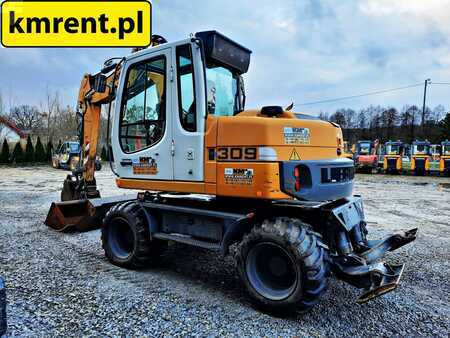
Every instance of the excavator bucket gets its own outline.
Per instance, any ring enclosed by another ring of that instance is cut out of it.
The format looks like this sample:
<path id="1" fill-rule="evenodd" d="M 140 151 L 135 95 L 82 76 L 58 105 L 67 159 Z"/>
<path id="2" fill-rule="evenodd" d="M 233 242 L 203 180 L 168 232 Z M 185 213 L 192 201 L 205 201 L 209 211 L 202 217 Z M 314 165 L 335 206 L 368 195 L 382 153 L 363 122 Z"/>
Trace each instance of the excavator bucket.
<path id="1" fill-rule="evenodd" d="M 45 221 L 44 223 L 48 226 L 57 231 L 63 232 L 72 231 L 86 231 L 95 229 L 101 227 L 102 221 L 107 211 L 116 204 L 137 199 L 135 195 L 125 195 L 123 196 L 116 196 L 110 197 L 68 201 L 62 202 L 54 202 L 51 206 Z"/>

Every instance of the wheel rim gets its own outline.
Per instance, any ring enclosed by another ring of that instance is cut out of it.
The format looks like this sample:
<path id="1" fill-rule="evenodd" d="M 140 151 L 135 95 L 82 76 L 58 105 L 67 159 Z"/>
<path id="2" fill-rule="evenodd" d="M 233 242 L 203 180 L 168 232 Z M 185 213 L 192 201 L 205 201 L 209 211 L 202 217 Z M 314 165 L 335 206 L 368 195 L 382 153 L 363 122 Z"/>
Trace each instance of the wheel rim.
<path id="1" fill-rule="evenodd" d="M 296 287 L 298 282 L 298 277 L 297 268 L 291 255 L 283 248 L 278 244 L 267 242 L 257 244 L 251 248 L 247 256 L 246 263 L 246 272 L 248 280 L 253 288 L 261 295 L 266 298 L 272 300 L 281 300 L 290 296 Z"/>
<path id="2" fill-rule="evenodd" d="M 134 235 L 132 230 L 129 224 L 126 219 L 120 218 L 115 218 L 109 225 L 110 229 L 109 230 L 108 239 L 109 245 L 113 255 L 120 259 L 125 259 L 129 257 L 132 253 L 134 249 Z"/>

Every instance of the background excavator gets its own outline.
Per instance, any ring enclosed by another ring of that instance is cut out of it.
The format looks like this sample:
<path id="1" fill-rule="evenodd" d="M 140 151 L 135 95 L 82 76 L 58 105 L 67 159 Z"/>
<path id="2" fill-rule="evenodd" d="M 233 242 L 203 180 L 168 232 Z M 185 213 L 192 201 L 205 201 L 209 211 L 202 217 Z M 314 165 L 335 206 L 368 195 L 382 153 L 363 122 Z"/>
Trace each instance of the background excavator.
<path id="1" fill-rule="evenodd" d="M 412 142 L 411 149 L 411 170 L 414 175 L 425 175 L 429 173 L 430 167 L 430 163 L 432 159 L 431 154 L 431 143 L 426 140 L 424 141 L 416 140 Z"/>
<path id="2" fill-rule="evenodd" d="M 356 143 L 355 162 L 355 166 L 358 171 L 372 173 L 373 169 L 378 169 L 378 152 L 380 144 L 378 139 L 374 141 L 366 140 L 361 140 Z"/>
<path id="3" fill-rule="evenodd" d="M 446 140 L 441 143 L 441 152 L 439 170 L 440 168 L 440 174 L 443 174 L 450 175 L 450 141 Z"/>
<path id="4" fill-rule="evenodd" d="M 216 31 L 198 32 L 186 40 L 170 43 L 159 37 L 152 39 L 157 42 L 150 48 L 138 51 L 124 58 L 108 60 L 100 73 L 83 77 L 78 100 L 80 115 L 80 140 L 83 150 L 83 165 L 65 179 L 62 194 L 63 202 L 53 203 L 45 223 L 58 231 L 73 229 L 84 230 L 101 225 L 101 238 L 106 257 L 114 264 L 127 268 L 140 268 L 158 260 L 170 241 L 205 248 L 227 256 L 232 245 L 238 273 L 252 300 L 261 308 L 269 312 L 284 313 L 311 308 L 325 291 L 328 277 L 333 275 L 362 290 L 358 302 L 363 303 L 396 288 L 404 268 L 404 264 L 396 265 L 383 261 L 384 254 L 415 240 L 417 228 L 378 240 L 368 240 L 362 198 L 352 194 L 354 179 L 354 162 L 344 157 L 342 132 L 338 125 L 303 114 L 296 114 L 277 106 L 267 106 L 257 110 L 245 110 L 245 94 L 243 76 L 249 68 L 251 51 Z M 143 191 L 134 197 L 101 198 L 96 184 L 94 167 L 99 131 L 101 106 L 109 104 L 110 138 L 110 158 L 118 187 Z M 111 104 L 115 100 L 114 114 Z"/>
<path id="5" fill-rule="evenodd" d="M 405 144 L 400 141 L 389 141 L 385 143 L 385 154 L 383 164 L 383 168 L 386 173 L 400 173 L 404 169 L 402 160 L 404 155 L 405 149 Z"/>

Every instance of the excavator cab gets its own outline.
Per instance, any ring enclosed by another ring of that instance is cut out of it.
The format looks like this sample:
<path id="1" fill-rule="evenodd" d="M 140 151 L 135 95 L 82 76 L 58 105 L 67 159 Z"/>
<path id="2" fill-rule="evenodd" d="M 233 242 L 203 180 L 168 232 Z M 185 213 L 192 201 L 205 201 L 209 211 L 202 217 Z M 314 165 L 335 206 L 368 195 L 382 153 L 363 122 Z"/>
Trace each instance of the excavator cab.
<path id="1" fill-rule="evenodd" d="M 440 171 L 440 161 L 442 150 L 442 145 L 440 144 L 432 144 L 430 147 L 430 152 L 431 156 L 430 161 L 430 172 L 435 173 L 439 173 Z"/>
<path id="2" fill-rule="evenodd" d="M 446 140 L 441 143 L 441 152 L 439 169 L 441 174 L 445 174 L 450 175 L 450 141 Z"/>
<path id="3" fill-rule="evenodd" d="M 372 141 L 368 140 L 361 140 L 357 142 L 355 158 L 355 166 L 358 171 L 366 172 L 371 173 L 373 170 L 378 168 L 378 156 L 379 140 Z"/>
<path id="4" fill-rule="evenodd" d="M 385 153 L 383 165 L 383 168 L 386 173 L 400 173 L 403 169 L 402 160 L 404 153 L 405 148 L 403 142 L 399 141 L 390 141 L 385 143 Z"/>
<path id="5" fill-rule="evenodd" d="M 203 155 L 205 144 L 204 134 L 207 114 L 225 116 L 234 116 L 243 110 L 243 100 L 244 94 L 241 74 L 248 70 L 250 51 L 236 44 L 215 32 L 197 33 L 196 38 L 182 41 L 173 46 L 162 45 L 135 53 L 124 62 L 119 87 L 114 123 L 112 127 L 112 147 L 118 174 L 123 185 L 128 185 L 127 179 L 178 181 L 203 182 L 205 157 Z M 201 50 L 206 50 L 206 64 Z M 220 52 L 223 47 L 226 52 Z M 204 49 L 199 47 L 206 45 Z"/>
<path id="6" fill-rule="evenodd" d="M 431 154 L 431 143 L 428 141 L 421 141 L 417 140 L 412 143 L 411 152 L 411 171 L 416 175 L 425 175 L 430 170 Z"/>

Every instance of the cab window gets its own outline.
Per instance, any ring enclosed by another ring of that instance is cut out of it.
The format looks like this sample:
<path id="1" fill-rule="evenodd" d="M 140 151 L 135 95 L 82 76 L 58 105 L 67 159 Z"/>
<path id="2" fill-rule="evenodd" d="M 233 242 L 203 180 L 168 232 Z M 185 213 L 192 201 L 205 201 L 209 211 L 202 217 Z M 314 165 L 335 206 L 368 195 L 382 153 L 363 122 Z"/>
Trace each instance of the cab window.
<path id="1" fill-rule="evenodd" d="M 206 70 L 207 84 L 207 95 L 208 113 L 211 114 L 221 116 L 232 116 L 239 112 L 238 79 L 231 71 L 223 67 L 213 65 L 211 66 L 207 66 Z"/>
<path id="2" fill-rule="evenodd" d="M 157 143 L 162 139 L 165 128 L 165 121 L 166 61 L 164 55 L 150 60 L 133 65 L 128 69 L 126 81 L 126 89 L 123 94 L 120 124 L 120 143 L 122 148 L 125 153 L 132 153 L 149 147 Z"/>
<path id="3" fill-rule="evenodd" d="M 196 131 L 196 111 L 195 88 L 193 69 L 191 44 L 176 47 L 177 59 L 177 76 L 178 94 L 179 116 L 182 127 L 186 130 L 192 132 Z"/>

